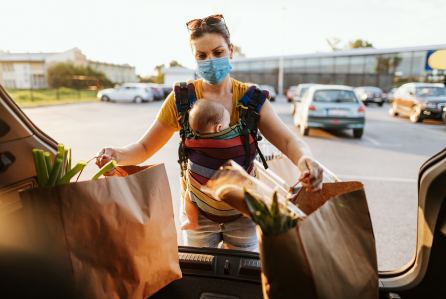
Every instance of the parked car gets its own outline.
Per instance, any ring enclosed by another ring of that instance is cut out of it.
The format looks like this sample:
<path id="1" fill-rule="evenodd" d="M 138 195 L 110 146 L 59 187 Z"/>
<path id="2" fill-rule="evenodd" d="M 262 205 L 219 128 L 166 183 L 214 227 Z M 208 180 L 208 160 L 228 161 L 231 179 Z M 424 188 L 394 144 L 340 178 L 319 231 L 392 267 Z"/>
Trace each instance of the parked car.
<path id="1" fill-rule="evenodd" d="M 105 89 L 98 92 L 97 97 L 103 101 L 132 101 L 136 103 L 140 103 L 144 101 L 154 101 L 154 95 L 151 88 L 147 84 L 141 83 L 126 83 L 111 89 Z"/>
<path id="2" fill-rule="evenodd" d="M 393 97 L 395 93 L 395 92 L 399 89 L 395 87 L 392 88 L 387 91 L 386 101 L 384 102 L 388 103 L 392 103 L 391 102 L 393 99 Z"/>
<path id="3" fill-rule="evenodd" d="M 443 84 L 423 83 L 408 83 L 401 86 L 394 95 L 389 112 L 390 116 L 405 115 L 409 116 L 411 122 L 422 122 L 423 119 L 441 119 L 446 101 L 446 89 Z"/>
<path id="4" fill-rule="evenodd" d="M 292 102 L 294 97 L 294 95 L 297 89 L 297 86 L 290 86 L 288 90 L 287 91 L 286 95 L 287 99 L 288 102 Z"/>
<path id="5" fill-rule="evenodd" d="M 294 114 L 294 124 L 299 127 L 302 135 L 308 135 L 310 128 L 348 129 L 353 129 L 353 135 L 357 138 L 361 138 L 363 134 L 365 119 L 365 109 L 363 104 L 356 96 L 352 88 L 347 86 L 337 85 L 314 85 L 307 90 L 299 102 L 296 102 L 296 110 Z"/>
<path id="6" fill-rule="evenodd" d="M 376 87 L 365 86 L 363 87 L 358 87 L 354 89 L 354 91 L 357 96 L 366 106 L 370 103 L 375 103 L 381 106 L 385 103 L 386 95 L 380 88 Z"/>
<path id="7" fill-rule="evenodd" d="M 293 96 L 293 100 L 291 106 L 291 111 L 294 115 L 295 107 L 296 107 L 295 103 L 300 101 L 301 98 L 309 88 L 310 87 L 318 84 L 309 83 L 305 83 L 303 84 L 299 84 L 296 89 Z"/>
<path id="8" fill-rule="evenodd" d="M 162 86 L 158 84 L 146 84 L 151 88 L 154 98 L 155 102 L 156 101 L 160 100 L 164 98 L 164 91 L 162 90 Z"/>
<path id="9" fill-rule="evenodd" d="M 162 88 L 164 96 L 164 98 L 167 98 L 169 95 L 173 90 L 172 86 L 166 86 L 162 87 Z"/>

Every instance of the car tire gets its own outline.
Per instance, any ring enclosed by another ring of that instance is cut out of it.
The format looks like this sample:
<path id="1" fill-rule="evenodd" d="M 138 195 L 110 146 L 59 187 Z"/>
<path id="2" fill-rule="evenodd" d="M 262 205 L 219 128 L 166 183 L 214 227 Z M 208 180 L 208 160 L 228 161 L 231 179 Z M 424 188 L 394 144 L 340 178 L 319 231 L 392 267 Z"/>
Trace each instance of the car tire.
<path id="1" fill-rule="evenodd" d="M 300 134 L 303 136 L 308 136 L 309 134 L 309 129 L 307 126 L 306 128 L 304 124 L 300 124 Z"/>
<path id="2" fill-rule="evenodd" d="M 104 95 L 104 96 L 101 97 L 101 101 L 108 102 L 110 101 L 110 98 L 109 97 Z"/>
<path id="3" fill-rule="evenodd" d="M 143 99 L 141 97 L 137 96 L 136 98 L 135 96 L 134 102 L 138 104 L 142 103 Z"/>
<path id="4" fill-rule="evenodd" d="M 414 123 L 421 122 L 422 122 L 421 112 L 421 108 L 418 106 L 413 106 L 410 113 L 410 121 Z"/>
<path id="5" fill-rule="evenodd" d="M 368 106 L 368 103 L 367 102 L 363 102 L 364 105 L 367 106 Z"/>
<path id="6" fill-rule="evenodd" d="M 271 97 L 270 100 L 270 102 L 274 102 L 275 100 L 275 98 Z"/>
<path id="7" fill-rule="evenodd" d="M 396 103 L 394 103 L 396 102 L 392 103 L 389 109 L 389 114 L 394 117 L 397 116 L 398 116 L 397 107 Z"/>
<path id="8" fill-rule="evenodd" d="M 377 104 L 379 105 L 377 106 L 382 107 L 384 103 L 384 102 L 381 102 Z"/>
<path id="9" fill-rule="evenodd" d="M 353 136 L 356 138 L 361 138 L 363 134 L 364 130 L 363 128 L 359 129 L 353 129 Z"/>

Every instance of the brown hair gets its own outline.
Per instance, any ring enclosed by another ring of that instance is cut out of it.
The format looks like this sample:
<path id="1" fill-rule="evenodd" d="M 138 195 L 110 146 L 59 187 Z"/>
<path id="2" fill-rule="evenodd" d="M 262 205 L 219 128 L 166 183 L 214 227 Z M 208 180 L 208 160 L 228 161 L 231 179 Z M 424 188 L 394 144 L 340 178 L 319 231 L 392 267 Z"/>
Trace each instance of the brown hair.
<path id="1" fill-rule="evenodd" d="M 210 33 L 211 34 L 217 34 L 223 37 L 229 48 L 231 47 L 230 36 L 230 34 L 225 23 L 222 23 L 216 26 L 209 26 L 206 24 L 204 24 L 199 28 L 190 32 L 190 43 L 192 47 L 192 42 L 196 39 L 201 37 L 206 34 Z M 224 22 L 224 19 L 221 21 Z"/>
<path id="2" fill-rule="evenodd" d="M 225 107 L 222 104 L 215 101 L 204 99 L 199 99 L 194 105 L 191 109 L 189 113 L 189 122 L 190 128 L 194 131 L 201 133 L 206 133 L 209 129 L 210 126 L 218 124 L 223 120 Z"/>

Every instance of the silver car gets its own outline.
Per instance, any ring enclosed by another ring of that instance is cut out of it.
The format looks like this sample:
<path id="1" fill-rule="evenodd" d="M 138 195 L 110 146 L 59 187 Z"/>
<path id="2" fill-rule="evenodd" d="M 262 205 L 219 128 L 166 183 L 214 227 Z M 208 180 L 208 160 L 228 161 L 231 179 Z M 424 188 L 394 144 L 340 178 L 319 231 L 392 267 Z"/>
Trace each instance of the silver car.
<path id="1" fill-rule="evenodd" d="M 309 88 L 307 92 L 302 97 L 301 101 L 296 103 L 296 110 L 294 114 L 294 124 L 299 127 L 302 135 L 308 135 L 310 128 L 335 129 L 352 129 L 355 138 L 361 138 L 363 134 L 365 119 L 365 109 L 363 103 L 356 97 L 352 87 L 337 85 L 316 85 Z"/>

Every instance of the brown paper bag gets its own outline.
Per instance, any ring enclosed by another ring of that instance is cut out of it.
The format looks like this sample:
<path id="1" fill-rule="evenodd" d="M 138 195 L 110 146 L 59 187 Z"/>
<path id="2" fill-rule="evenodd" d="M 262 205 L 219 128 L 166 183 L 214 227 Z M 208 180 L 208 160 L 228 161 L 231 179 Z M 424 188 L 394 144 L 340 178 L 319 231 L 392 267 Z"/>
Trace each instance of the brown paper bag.
<path id="1" fill-rule="evenodd" d="M 34 237 L 35 247 L 34 253 L 46 267 L 42 269 L 42 277 L 57 275 L 63 283 L 63 294 L 46 293 L 44 298 L 147 298 L 171 282 L 182 277 L 178 257 L 177 237 L 175 228 L 171 193 L 164 164 L 150 166 L 125 166 L 117 168 L 116 176 L 126 177 L 108 177 L 93 181 L 85 181 L 52 187 L 28 189 L 19 193 L 31 233 Z"/>
<path id="2" fill-rule="evenodd" d="M 297 199 L 300 209 L 308 215 L 297 228 L 276 236 L 264 236 L 258 228 L 258 237 L 260 244 L 260 253 L 262 264 L 262 282 L 264 294 L 264 298 L 363 298 L 378 298 L 378 274 L 375 242 L 365 193 L 362 184 L 358 182 L 323 183 L 322 195 L 327 199 L 326 204 L 318 194 L 314 196 L 317 209 L 314 209 L 313 202 L 309 193 L 304 190 Z"/>
<path id="3" fill-rule="evenodd" d="M 283 157 L 272 159 L 274 160 L 267 161 L 268 166 L 270 170 L 289 183 L 294 183 L 298 181 L 301 175 L 301 171 L 299 169 L 288 157 L 284 156 Z"/>

